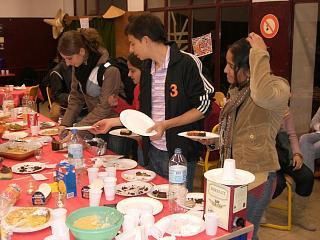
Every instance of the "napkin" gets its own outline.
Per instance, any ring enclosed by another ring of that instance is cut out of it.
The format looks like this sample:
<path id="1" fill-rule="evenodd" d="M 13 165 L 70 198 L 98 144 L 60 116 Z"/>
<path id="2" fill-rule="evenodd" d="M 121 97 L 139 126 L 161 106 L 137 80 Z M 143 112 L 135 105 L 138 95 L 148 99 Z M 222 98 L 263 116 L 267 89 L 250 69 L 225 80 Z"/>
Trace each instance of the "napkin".
<path id="1" fill-rule="evenodd" d="M 155 223 L 151 229 L 150 227 L 150 235 L 154 237 L 154 238 L 158 240 L 162 238 L 163 238 L 164 235 L 169 227 L 171 223 L 171 221 L 168 217 L 166 220 L 167 221 L 163 221 L 159 222 L 159 220 L 156 224 Z"/>
<path id="2" fill-rule="evenodd" d="M 35 180 L 40 181 L 49 179 L 42 174 L 31 174 L 31 175 L 34 179 Z"/>

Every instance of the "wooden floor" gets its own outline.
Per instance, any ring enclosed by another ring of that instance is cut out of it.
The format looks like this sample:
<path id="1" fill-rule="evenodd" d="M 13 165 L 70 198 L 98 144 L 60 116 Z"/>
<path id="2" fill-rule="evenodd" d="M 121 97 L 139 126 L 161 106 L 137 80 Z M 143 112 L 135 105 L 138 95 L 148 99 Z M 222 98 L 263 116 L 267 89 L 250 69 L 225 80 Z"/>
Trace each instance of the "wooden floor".
<path id="1" fill-rule="evenodd" d="M 293 225 L 292 231 L 285 231 L 277 230 L 269 228 L 261 227 L 259 233 L 259 239 L 262 240 L 320 240 L 320 180 L 317 179 L 314 186 L 313 193 L 310 200 L 310 204 L 307 210 L 307 212 L 312 220 L 313 220 L 315 225 L 319 226 L 317 231 L 313 232 L 307 231 Z M 273 223 L 285 224 L 286 218 L 286 213 L 281 210 L 271 209 L 271 208 L 267 210 L 267 218 L 268 222 Z M 194 179 L 194 191 L 202 192 L 204 187 L 202 168 L 197 166 L 196 172 L 196 176 Z M 40 104 L 40 113 L 48 116 L 48 110 L 46 102 L 45 104 Z M 287 201 L 286 200 L 285 190 L 275 201 L 279 203 Z"/>

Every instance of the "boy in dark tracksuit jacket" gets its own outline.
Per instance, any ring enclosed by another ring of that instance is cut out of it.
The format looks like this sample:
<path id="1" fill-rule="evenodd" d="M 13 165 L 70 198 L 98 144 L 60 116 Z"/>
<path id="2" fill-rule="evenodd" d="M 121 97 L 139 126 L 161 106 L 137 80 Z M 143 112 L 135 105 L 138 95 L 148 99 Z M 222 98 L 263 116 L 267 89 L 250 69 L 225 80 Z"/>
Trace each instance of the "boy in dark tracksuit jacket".
<path id="1" fill-rule="evenodd" d="M 211 110 L 211 99 L 214 89 L 207 79 L 202 75 L 202 66 L 201 62 L 198 58 L 191 54 L 180 51 L 175 43 L 167 43 L 166 36 L 163 25 L 158 17 L 150 14 L 144 14 L 130 20 L 125 32 L 128 36 L 131 51 L 141 60 L 145 60 L 143 73 L 141 77 L 140 94 L 140 109 L 154 120 L 155 124 L 149 131 L 156 130 L 158 134 L 152 137 L 143 137 L 144 160 L 147 167 L 168 179 L 168 162 L 177 147 L 181 148 L 183 153 L 186 158 L 188 163 L 187 185 L 190 192 L 192 189 L 192 184 L 196 162 L 199 158 L 200 154 L 198 143 L 189 139 L 176 135 L 181 132 L 193 130 L 200 130 L 202 127 L 199 121 Z"/>

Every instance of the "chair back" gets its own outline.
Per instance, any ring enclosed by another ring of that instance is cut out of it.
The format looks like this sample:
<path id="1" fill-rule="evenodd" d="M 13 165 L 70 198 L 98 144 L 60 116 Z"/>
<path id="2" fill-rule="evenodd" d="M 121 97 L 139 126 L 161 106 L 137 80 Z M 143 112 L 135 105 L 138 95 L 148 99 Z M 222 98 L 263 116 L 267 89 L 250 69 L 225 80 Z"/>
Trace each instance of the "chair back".
<path id="1" fill-rule="evenodd" d="M 225 98 L 226 98 L 223 92 L 215 92 L 214 98 L 216 103 L 218 104 L 221 109 L 224 105 L 225 103 Z"/>
<path id="2" fill-rule="evenodd" d="M 210 167 L 217 168 L 219 163 L 219 145 L 219 141 L 216 142 L 216 147 L 214 151 L 210 151 L 208 148 L 205 155 L 204 166 L 204 170 L 207 171 L 208 171 Z M 220 125 L 218 124 L 216 124 L 212 129 L 212 133 L 214 133 L 218 134 L 219 132 Z"/>
<path id="3" fill-rule="evenodd" d="M 48 99 L 49 109 L 53 108 L 52 107 L 51 94 L 51 89 L 48 85 L 46 88 L 46 91 Z"/>
<path id="4" fill-rule="evenodd" d="M 39 85 L 34 85 L 36 86 L 32 86 L 29 90 L 29 95 L 32 99 L 32 100 L 36 101 L 38 96 Z"/>

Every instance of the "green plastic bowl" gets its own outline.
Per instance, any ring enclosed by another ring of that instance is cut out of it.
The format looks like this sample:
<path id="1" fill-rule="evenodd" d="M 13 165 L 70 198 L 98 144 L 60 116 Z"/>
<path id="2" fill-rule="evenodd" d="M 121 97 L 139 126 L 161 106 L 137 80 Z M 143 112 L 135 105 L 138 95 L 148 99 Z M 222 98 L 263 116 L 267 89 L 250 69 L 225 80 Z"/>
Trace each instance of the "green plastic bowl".
<path id="1" fill-rule="evenodd" d="M 104 207 L 92 207 L 82 208 L 77 210 L 73 212 L 68 216 L 66 220 L 66 224 L 73 234 L 77 240 L 87 240 L 91 239 L 98 240 L 106 240 L 113 239 L 117 234 L 123 222 L 123 215 L 119 211 L 114 208 Z M 73 223 L 78 219 L 82 217 L 88 216 L 91 215 L 98 215 L 103 219 L 107 216 L 109 220 L 110 226 L 104 228 L 93 230 L 87 230 L 78 228 L 73 226 Z"/>

